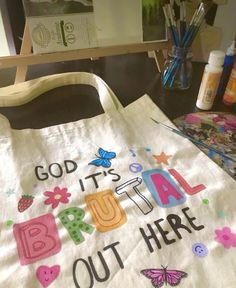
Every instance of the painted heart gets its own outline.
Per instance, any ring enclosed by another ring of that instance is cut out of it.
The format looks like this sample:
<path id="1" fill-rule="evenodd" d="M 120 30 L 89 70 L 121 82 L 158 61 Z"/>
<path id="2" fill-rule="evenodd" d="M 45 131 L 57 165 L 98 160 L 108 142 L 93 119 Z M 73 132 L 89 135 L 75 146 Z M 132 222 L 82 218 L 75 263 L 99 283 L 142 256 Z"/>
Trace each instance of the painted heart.
<path id="1" fill-rule="evenodd" d="M 41 266 L 37 268 L 36 275 L 39 281 L 42 285 L 45 288 L 49 286 L 58 276 L 60 272 L 60 267 L 59 265 L 55 265 L 51 267 L 45 266 Z"/>

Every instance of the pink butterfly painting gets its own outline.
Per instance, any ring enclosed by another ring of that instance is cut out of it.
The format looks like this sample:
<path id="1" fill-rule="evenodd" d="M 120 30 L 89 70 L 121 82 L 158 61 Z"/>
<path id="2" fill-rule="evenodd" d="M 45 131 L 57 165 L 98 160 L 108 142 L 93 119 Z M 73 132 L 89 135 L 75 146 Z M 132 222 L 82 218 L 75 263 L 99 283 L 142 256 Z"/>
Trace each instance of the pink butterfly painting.
<path id="1" fill-rule="evenodd" d="M 158 269 L 145 269 L 141 271 L 141 273 L 151 280 L 152 285 L 156 288 L 162 287 L 165 283 L 166 285 L 168 284 L 173 287 L 173 286 L 177 286 L 181 281 L 181 279 L 186 277 L 189 275 L 188 274 L 182 271 L 178 270 L 167 270 L 167 267 L 163 267 L 162 265 L 162 268 Z"/>

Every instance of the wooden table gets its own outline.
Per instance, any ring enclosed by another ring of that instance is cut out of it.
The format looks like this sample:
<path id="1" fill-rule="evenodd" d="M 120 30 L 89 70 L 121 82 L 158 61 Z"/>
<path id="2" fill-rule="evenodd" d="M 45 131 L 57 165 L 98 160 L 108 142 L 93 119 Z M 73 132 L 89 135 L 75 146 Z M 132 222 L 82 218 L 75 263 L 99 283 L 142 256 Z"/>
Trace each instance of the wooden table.
<path id="1" fill-rule="evenodd" d="M 195 106 L 197 96 L 205 63 L 193 63 L 193 74 L 192 85 L 190 89 L 186 91 L 168 91 L 163 89 L 161 85 L 161 78 L 156 66 L 154 59 L 148 58 L 147 53 L 137 53 L 134 54 L 106 57 L 94 61 L 88 60 L 81 60 L 68 62 L 30 66 L 28 74 L 28 79 L 56 73 L 60 73 L 72 71 L 84 71 L 94 73 L 101 77 L 110 87 L 118 97 L 123 106 L 125 106 L 134 101 L 143 95 L 148 94 L 152 99 L 165 113 L 172 120 L 182 115 L 192 112 L 199 111 Z M 31 102 L 22 106 L 7 108 L 0 108 L 0 112 L 8 118 L 13 128 L 19 129 L 26 128 L 39 128 L 95 116 L 103 112 L 94 88 L 81 85 L 75 86 L 67 86 L 50 91 Z M 222 104 L 221 101 L 216 102 L 212 111 L 228 111 L 234 113 L 236 112 L 236 107 L 228 107 Z"/>

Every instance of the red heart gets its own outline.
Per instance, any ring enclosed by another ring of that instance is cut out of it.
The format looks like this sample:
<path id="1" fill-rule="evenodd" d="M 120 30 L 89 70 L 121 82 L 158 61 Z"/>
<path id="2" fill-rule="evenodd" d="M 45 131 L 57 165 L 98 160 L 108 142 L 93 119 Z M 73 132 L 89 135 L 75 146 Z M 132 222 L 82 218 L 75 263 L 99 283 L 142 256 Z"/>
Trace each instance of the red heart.
<path id="1" fill-rule="evenodd" d="M 36 275 L 39 281 L 42 285 L 45 288 L 49 286 L 58 276 L 60 272 L 60 267 L 59 265 L 55 265 L 51 267 L 45 266 L 41 266 L 37 268 Z"/>

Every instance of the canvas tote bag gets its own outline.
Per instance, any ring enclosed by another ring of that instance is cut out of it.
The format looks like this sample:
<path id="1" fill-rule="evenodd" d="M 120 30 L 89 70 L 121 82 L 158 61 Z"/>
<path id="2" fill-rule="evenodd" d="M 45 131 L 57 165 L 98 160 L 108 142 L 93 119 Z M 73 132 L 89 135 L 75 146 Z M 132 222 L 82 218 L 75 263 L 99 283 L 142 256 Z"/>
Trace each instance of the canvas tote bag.
<path id="1" fill-rule="evenodd" d="M 13 130 L 5 116 L 0 116 L 0 181 L 1 185 L 0 204 L 0 287 L 13 288 L 17 287 L 28 288 L 48 287 L 52 288 L 79 287 L 83 288 L 94 287 L 118 288 L 123 287 L 171 287 L 175 286 L 189 288 L 236 288 L 236 182 L 189 141 L 154 123 L 151 117 L 168 125 L 174 126 L 146 94 L 126 107 L 122 107 L 115 95 L 99 77 L 88 73 L 67 73 L 45 77 L 0 89 L 0 105 L 16 105 L 21 104 L 53 88 L 70 84 L 88 84 L 97 88 L 104 114 L 91 118 L 40 129 Z"/>

